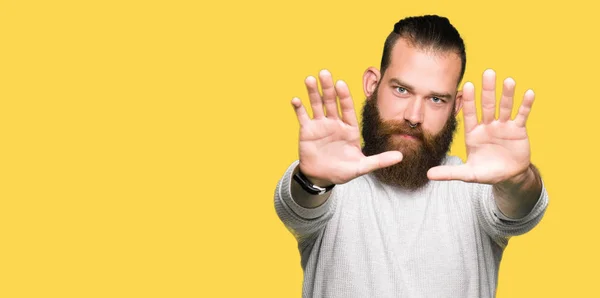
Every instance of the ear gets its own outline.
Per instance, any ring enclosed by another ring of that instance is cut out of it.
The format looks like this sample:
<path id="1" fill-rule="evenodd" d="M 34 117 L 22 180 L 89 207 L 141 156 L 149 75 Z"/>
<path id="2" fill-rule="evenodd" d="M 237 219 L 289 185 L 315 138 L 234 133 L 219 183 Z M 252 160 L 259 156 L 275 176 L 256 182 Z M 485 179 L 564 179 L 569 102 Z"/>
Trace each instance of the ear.
<path id="1" fill-rule="evenodd" d="M 463 91 L 461 90 L 460 89 L 457 93 L 455 100 L 454 115 L 455 116 L 457 116 L 461 109 L 463 104 Z"/>
<path id="2" fill-rule="evenodd" d="M 367 98 L 371 98 L 371 96 L 375 91 L 380 80 L 381 79 L 380 72 L 377 68 L 373 67 L 370 67 L 364 72 L 363 77 L 363 87 L 364 93 Z"/>

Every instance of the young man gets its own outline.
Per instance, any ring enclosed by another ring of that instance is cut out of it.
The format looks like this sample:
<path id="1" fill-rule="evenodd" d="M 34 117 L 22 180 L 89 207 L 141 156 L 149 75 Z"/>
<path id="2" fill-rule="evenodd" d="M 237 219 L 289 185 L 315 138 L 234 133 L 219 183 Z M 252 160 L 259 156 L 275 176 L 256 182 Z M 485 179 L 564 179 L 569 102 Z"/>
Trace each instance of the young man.
<path id="1" fill-rule="evenodd" d="M 529 231 L 541 220 L 549 201 L 540 174 L 530 161 L 530 147 L 525 124 L 534 100 L 533 92 L 528 90 L 515 117 L 511 116 L 515 83 L 510 77 L 504 81 L 499 113 L 496 119 L 495 74 L 490 70 L 483 72 L 482 119 L 477 118 L 474 85 L 468 82 L 458 91 L 466 65 L 465 46 L 459 34 L 446 18 L 432 15 L 406 18 L 397 22 L 385 43 L 380 70 L 368 67 L 363 78 L 363 88 L 367 98 L 363 110 L 362 132 L 364 147 L 360 146 L 360 134 L 352 99 L 347 86 L 341 80 L 334 84 L 331 74 L 325 70 L 320 71 L 321 93 L 314 77 L 308 77 L 305 82 L 313 113 L 312 120 L 298 98 L 291 100 L 300 124 L 299 143 L 299 160 L 291 164 L 276 187 L 274 202 L 278 216 L 297 239 L 304 272 L 303 297 L 495 297 L 499 264 L 509 238 Z M 456 125 L 456 114 L 463 108 L 467 160 L 464 164 L 460 158 L 448 155 Z"/>

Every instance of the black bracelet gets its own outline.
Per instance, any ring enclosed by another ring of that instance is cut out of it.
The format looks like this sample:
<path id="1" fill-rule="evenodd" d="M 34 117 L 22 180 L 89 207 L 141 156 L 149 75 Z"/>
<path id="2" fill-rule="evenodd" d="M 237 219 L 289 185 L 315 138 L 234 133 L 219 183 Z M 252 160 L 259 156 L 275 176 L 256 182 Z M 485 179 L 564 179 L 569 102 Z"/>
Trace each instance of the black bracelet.
<path id="1" fill-rule="evenodd" d="M 325 193 L 329 191 L 334 188 L 335 184 L 330 185 L 325 187 L 316 186 L 298 169 L 297 173 L 293 177 L 295 181 L 297 181 L 304 190 L 313 195 L 320 195 Z"/>

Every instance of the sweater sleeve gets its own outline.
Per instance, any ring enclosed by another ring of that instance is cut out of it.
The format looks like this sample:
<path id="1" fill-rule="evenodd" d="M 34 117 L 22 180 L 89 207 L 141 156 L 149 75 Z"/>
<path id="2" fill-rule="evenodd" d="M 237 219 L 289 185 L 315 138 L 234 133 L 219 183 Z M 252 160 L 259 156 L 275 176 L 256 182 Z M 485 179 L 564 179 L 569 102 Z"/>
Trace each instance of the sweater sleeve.
<path id="1" fill-rule="evenodd" d="M 493 186 L 485 184 L 473 184 L 472 193 L 474 198 L 477 215 L 484 231 L 501 247 L 505 248 L 510 237 L 524 234 L 530 231 L 540 222 L 546 211 L 549 201 L 547 191 L 544 183 L 542 180 L 542 190 L 540 196 L 531 211 L 523 217 L 518 219 L 510 218 L 503 214 L 497 205 L 493 193 Z"/>
<path id="2" fill-rule="evenodd" d="M 276 213 L 287 229 L 292 233 L 299 243 L 303 242 L 311 238 L 323 229 L 333 214 L 340 189 L 337 187 L 331 190 L 331 194 L 327 200 L 320 206 L 313 208 L 305 208 L 297 204 L 293 199 L 291 193 L 291 185 L 293 172 L 299 162 L 296 159 L 287 169 L 277 184 L 274 196 L 274 202 Z"/>

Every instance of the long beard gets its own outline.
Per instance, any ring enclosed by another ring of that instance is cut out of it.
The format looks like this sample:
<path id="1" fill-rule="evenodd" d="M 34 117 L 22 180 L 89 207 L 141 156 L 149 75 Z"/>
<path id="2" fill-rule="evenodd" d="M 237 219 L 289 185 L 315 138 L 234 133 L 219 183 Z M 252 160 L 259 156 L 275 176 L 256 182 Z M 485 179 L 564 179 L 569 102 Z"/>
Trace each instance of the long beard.
<path id="1" fill-rule="evenodd" d="M 450 116 L 443 129 L 438 134 L 433 135 L 423 131 L 420 125 L 415 128 L 411 128 L 406 121 L 382 121 L 377 106 L 377 89 L 370 99 L 366 99 L 362 113 L 362 134 L 364 141 L 363 153 L 367 156 L 378 154 L 390 150 L 399 150 L 403 155 L 402 162 L 374 171 L 377 178 L 384 183 L 396 186 L 413 191 L 425 186 L 429 182 L 427 171 L 431 168 L 441 164 L 450 148 L 457 125 L 457 121 L 454 115 Z M 408 139 L 398 138 L 399 134 L 412 135 L 415 139 Z"/>

